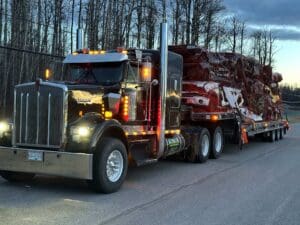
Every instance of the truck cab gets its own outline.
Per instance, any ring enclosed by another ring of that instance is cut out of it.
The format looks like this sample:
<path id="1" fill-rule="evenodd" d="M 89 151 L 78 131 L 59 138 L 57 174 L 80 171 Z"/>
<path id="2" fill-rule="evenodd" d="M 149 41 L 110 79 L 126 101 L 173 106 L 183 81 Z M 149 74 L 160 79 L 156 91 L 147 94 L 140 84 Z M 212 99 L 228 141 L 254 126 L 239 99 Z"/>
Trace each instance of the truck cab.
<path id="1" fill-rule="evenodd" d="M 164 99 L 166 106 L 165 128 L 161 130 L 159 125 L 161 116 L 160 99 L 160 52 L 153 50 L 139 50 L 135 49 L 111 51 L 106 52 L 98 50 L 94 51 L 83 49 L 68 55 L 64 60 L 68 73 L 64 81 L 47 80 L 39 79 L 34 82 L 20 84 L 15 87 L 13 123 L 4 123 L 7 129 L 1 132 L 0 145 L 0 172 L 3 178 L 12 181 L 31 179 L 37 174 L 57 175 L 87 180 L 90 186 L 97 191 L 108 193 L 118 190 L 124 181 L 129 163 L 140 165 L 156 162 L 159 158 L 180 152 L 184 147 L 184 139 L 180 132 L 181 120 L 180 116 L 182 63 L 182 57 L 172 52 L 168 53 L 168 74 Z M 162 131 L 166 138 L 164 152 L 159 152 L 159 135 Z"/>

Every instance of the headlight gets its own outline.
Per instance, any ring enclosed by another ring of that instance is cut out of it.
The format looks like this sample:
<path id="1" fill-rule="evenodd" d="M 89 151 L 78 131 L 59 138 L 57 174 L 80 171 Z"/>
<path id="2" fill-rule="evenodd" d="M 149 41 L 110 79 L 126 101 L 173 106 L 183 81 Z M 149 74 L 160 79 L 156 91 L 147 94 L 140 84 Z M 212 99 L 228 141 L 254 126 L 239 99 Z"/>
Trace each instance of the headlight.
<path id="1" fill-rule="evenodd" d="M 85 142 L 89 141 L 89 139 L 92 134 L 94 127 L 84 126 L 73 126 L 75 127 L 71 127 L 70 132 L 71 136 L 73 141 L 78 142 Z"/>
<path id="2" fill-rule="evenodd" d="M 6 136 L 10 131 L 11 133 L 12 127 L 13 126 L 9 123 L 4 121 L 1 121 L 0 124 L 0 137 Z"/>
<path id="3" fill-rule="evenodd" d="M 79 127 L 78 130 L 78 135 L 82 137 L 86 137 L 90 135 L 90 129 L 87 127 Z"/>

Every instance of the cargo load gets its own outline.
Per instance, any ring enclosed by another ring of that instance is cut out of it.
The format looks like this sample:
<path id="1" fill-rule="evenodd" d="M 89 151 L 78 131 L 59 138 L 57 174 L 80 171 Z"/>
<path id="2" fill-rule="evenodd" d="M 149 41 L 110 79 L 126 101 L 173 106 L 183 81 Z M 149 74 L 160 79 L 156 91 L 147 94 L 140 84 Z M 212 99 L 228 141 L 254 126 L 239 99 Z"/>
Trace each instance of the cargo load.
<path id="1" fill-rule="evenodd" d="M 196 113 L 207 112 L 226 112 L 232 110 L 233 108 L 238 109 L 243 116 L 244 121 L 250 120 L 259 121 L 266 120 L 268 121 L 282 118 L 281 95 L 278 82 L 282 81 L 282 75 L 278 73 L 274 73 L 269 65 L 262 65 L 255 59 L 238 54 L 232 53 L 218 53 L 210 52 L 203 48 L 186 46 L 170 46 L 169 50 L 179 54 L 183 56 L 184 65 L 183 74 L 183 82 L 182 103 L 186 105 L 192 106 L 192 110 Z"/>

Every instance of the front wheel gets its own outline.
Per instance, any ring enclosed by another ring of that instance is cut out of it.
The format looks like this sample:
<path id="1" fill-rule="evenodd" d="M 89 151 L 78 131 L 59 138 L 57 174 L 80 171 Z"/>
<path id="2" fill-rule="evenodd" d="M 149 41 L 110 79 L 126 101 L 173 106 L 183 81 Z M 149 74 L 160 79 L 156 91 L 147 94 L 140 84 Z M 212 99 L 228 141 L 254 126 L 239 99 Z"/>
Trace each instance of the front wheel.
<path id="1" fill-rule="evenodd" d="M 283 139 L 283 130 L 284 129 L 280 128 L 279 133 L 279 139 Z"/>
<path id="2" fill-rule="evenodd" d="M 224 146 L 224 137 L 223 133 L 222 128 L 218 126 L 213 132 L 213 135 L 211 147 L 211 158 L 215 159 L 219 158 L 222 153 Z"/>
<path id="3" fill-rule="evenodd" d="M 93 165 L 93 180 L 88 182 L 95 191 L 105 193 L 112 193 L 118 191 L 122 185 L 125 179 L 127 172 L 128 166 L 127 153 L 125 145 L 119 140 L 114 138 L 104 138 L 98 143 L 98 148 L 94 154 Z"/>
<path id="4" fill-rule="evenodd" d="M 24 182 L 32 180 L 35 176 L 35 174 L 31 173 L 16 172 L 10 171 L 0 171 L 0 175 L 6 180 L 10 182 Z"/>

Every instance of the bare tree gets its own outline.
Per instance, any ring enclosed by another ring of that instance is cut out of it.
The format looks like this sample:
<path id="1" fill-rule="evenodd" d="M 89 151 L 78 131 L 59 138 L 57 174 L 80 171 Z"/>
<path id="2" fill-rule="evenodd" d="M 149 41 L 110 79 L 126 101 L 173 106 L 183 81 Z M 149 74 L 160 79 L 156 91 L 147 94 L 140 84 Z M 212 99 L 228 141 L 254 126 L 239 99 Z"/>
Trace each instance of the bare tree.
<path id="1" fill-rule="evenodd" d="M 274 60 L 275 50 L 275 45 L 276 39 L 274 33 L 266 28 L 266 29 L 256 31 L 251 35 L 252 39 L 252 42 L 253 56 L 258 59 L 260 63 L 264 65 L 268 65 L 272 66 Z"/>
<path id="2" fill-rule="evenodd" d="M 213 40 L 213 35 L 216 24 L 217 18 L 219 13 L 225 9 L 226 8 L 222 5 L 222 1 L 220 0 L 212 0 L 208 1 L 208 0 L 206 2 L 204 20 L 205 21 L 204 26 L 204 36 L 205 34 L 204 46 L 208 49 L 210 45 L 212 38 Z"/>

